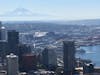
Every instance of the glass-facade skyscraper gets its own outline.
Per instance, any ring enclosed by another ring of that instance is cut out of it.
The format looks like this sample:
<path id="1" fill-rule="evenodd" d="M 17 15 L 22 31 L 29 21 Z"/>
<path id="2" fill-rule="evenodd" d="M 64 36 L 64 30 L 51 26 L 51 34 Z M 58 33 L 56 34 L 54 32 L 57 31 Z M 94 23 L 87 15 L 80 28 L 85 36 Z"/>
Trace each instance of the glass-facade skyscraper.
<path id="1" fill-rule="evenodd" d="M 63 43 L 63 47 L 64 59 L 63 57 L 64 65 L 64 75 L 72 75 L 74 71 L 75 67 L 75 46 L 74 41 L 64 41 Z"/>

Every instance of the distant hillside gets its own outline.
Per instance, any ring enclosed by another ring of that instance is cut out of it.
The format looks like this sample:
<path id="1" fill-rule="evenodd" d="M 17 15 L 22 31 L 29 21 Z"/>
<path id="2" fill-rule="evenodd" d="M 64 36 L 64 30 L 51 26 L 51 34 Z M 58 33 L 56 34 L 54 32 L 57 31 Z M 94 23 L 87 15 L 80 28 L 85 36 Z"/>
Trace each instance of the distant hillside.
<path id="1" fill-rule="evenodd" d="M 48 25 L 47 24 L 52 25 L 56 24 L 54 25 L 100 25 L 100 19 L 88 19 L 86 20 L 79 20 L 65 21 L 61 21 L 63 20 L 57 21 L 33 21 L 35 20 L 31 21 L 5 21 L 2 23 L 15 24 L 28 24 L 32 23 L 35 24 L 33 23 L 37 24 L 46 25 L 44 24 Z"/>
<path id="2" fill-rule="evenodd" d="M 56 20 L 56 23 L 61 24 L 65 24 L 70 25 L 68 24 L 73 25 L 100 25 L 100 19 L 88 19 L 84 20 L 79 20 L 67 21 L 59 21 L 57 22 Z"/>

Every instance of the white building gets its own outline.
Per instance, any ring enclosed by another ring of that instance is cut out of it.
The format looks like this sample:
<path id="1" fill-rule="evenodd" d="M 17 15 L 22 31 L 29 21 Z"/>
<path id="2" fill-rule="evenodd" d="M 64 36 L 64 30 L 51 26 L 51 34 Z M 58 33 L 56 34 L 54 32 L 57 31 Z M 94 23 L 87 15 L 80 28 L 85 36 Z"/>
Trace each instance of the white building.
<path id="1" fill-rule="evenodd" d="M 18 56 L 15 55 L 11 53 L 11 54 L 6 56 L 7 60 L 7 75 L 18 75 Z"/>

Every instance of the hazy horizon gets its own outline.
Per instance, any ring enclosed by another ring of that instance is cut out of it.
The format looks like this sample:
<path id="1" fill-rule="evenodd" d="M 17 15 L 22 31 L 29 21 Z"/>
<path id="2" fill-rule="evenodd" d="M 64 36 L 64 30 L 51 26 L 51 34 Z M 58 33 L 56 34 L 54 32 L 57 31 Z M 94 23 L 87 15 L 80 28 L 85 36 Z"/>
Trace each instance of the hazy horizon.
<path id="1" fill-rule="evenodd" d="M 63 20 L 67 21 L 71 20 L 75 20 L 90 19 L 99 19 L 100 17 L 100 9 L 99 11 L 100 3 L 99 5 L 100 1 L 98 0 L 41 0 L 43 1 L 39 0 L 8 0 L 10 1 L 6 0 L 0 0 L 0 7 L 1 5 L 0 9 L 1 13 L 0 11 L 0 20 L 4 21 L 11 20 L 17 21 L 20 20 L 37 20 L 35 21 L 40 20 L 38 21 L 44 20 L 42 21 L 47 20 Z"/>

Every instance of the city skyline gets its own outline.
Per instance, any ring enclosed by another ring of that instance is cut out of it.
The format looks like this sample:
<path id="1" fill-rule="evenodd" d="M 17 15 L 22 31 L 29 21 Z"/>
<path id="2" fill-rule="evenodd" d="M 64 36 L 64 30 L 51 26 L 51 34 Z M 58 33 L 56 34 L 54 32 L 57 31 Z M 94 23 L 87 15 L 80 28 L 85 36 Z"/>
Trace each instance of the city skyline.
<path id="1" fill-rule="evenodd" d="M 43 1 L 39 0 L 9 0 L 11 1 L 5 0 L 0 0 L 0 6 L 1 4 L 0 11 L 1 9 L 0 16 L 0 20 L 72 20 L 87 19 L 93 19 L 100 18 L 100 14 L 98 13 L 100 13 L 99 9 L 100 5 L 99 6 L 100 1 L 98 0 L 74 0 L 76 1 L 72 0 L 41 0 Z M 27 12 L 29 13 L 30 11 L 34 14 L 38 14 L 36 16 L 32 15 L 34 16 L 26 16 L 26 13 L 25 16 L 18 16 L 18 14 L 23 12 L 23 9 L 28 10 Z M 16 15 L 12 16 L 11 16 L 12 14 L 11 13 L 16 10 L 17 9 L 18 9 L 22 10 L 22 11 L 18 11 L 18 13 Z M 5 16 L 9 14 L 10 13 L 10 16 Z"/>

